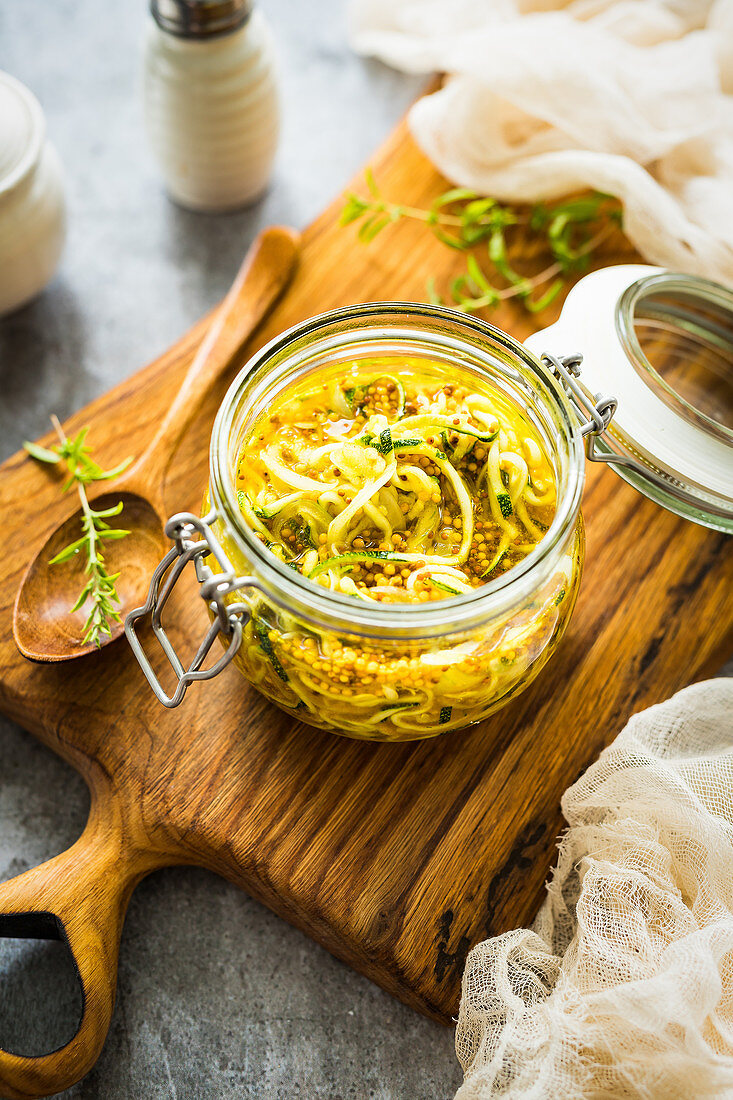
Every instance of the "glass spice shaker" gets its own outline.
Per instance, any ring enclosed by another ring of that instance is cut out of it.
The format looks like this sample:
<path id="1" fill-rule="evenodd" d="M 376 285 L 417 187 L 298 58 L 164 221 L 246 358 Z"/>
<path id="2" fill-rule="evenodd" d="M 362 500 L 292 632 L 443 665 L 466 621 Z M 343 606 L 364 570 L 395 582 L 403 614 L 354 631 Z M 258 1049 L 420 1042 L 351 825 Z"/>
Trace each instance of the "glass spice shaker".
<path id="1" fill-rule="evenodd" d="M 268 184 L 278 139 L 279 107 L 272 37 L 268 24 L 250 0 L 151 0 L 144 69 L 144 100 L 147 132 L 171 198 L 187 208 L 208 211 L 224 211 L 244 206 L 258 199 Z"/>

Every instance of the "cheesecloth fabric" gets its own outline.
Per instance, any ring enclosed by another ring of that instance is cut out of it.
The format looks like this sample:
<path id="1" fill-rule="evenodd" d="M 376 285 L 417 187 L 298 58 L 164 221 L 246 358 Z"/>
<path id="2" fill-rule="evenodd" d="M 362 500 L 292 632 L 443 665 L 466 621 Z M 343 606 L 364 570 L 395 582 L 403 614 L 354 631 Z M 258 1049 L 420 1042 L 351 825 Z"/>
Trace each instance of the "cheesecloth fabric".
<path id="1" fill-rule="evenodd" d="M 702 1097 L 733 1098 L 733 677 L 693 685 L 666 702 L 633 717 L 611 746 L 564 795 L 561 806 L 569 827 L 560 842 L 558 863 L 533 930 L 519 929 L 480 944 L 470 952 L 464 976 L 455 1047 L 466 1075 L 455 1100 L 573 1100 L 627 1098 L 690 1100 Z"/>
<path id="2" fill-rule="evenodd" d="M 351 0 L 351 40 L 356 49 L 406 71 L 451 73 L 443 89 L 418 101 L 408 117 L 415 139 L 439 170 L 453 182 L 508 201 L 544 201 L 589 187 L 618 196 L 624 206 L 624 231 L 648 262 L 726 282 L 733 282 L 733 0 L 411 0 Z"/>

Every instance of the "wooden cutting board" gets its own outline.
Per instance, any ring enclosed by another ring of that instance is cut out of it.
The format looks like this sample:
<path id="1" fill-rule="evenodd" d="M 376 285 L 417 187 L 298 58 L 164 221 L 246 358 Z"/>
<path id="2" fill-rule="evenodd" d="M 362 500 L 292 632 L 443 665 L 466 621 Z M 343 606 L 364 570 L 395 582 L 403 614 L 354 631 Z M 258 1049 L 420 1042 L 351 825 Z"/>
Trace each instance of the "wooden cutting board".
<path id="1" fill-rule="evenodd" d="M 99 1054 L 112 1012 L 120 930 L 131 891 L 144 874 L 169 864 L 199 864 L 223 874 L 404 1002 L 446 1023 L 456 1012 L 466 951 L 479 939 L 530 921 L 541 900 L 561 824 L 559 796 L 619 730 L 630 714 L 717 669 L 733 648 L 730 608 L 733 554 L 725 537 L 677 518 L 644 499 L 607 469 L 589 468 L 584 507 L 588 562 L 577 608 L 560 650 L 528 691 L 480 726 L 429 741 L 395 745 L 349 741 L 297 724 L 263 700 L 231 667 L 214 682 L 194 685 L 179 710 L 166 711 L 154 699 L 123 639 L 95 656 L 59 666 L 35 666 L 20 657 L 10 636 L 13 599 L 25 565 L 69 506 L 49 473 L 18 453 L 1 467 L 0 490 L 4 551 L 0 565 L 0 707 L 81 771 L 93 793 L 89 824 L 72 849 L 0 889 L 3 931 L 68 937 L 86 994 L 80 1032 L 66 1048 L 38 1060 L 0 1054 L 0 1091 L 5 1096 L 32 1096 L 58 1091 L 84 1075 Z M 381 299 L 423 300 L 427 276 L 456 274 L 461 261 L 413 223 L 399 223 L 366 248 L 351 229 L 338 228 L 339 199 L 306 231 L 302 264 L 291 289 L 249 349 L 309 315 L 351 302 Z M 171 350 L 71 419 L 67 432 L 90 424 L 90 441 L 103 465 L 142 451 L 205 330 L 200 323 Z M 446 186 L 412 143 L 403 124 L 371 161 L 383 192 L 397 201 L 425 205 Z M 171 512 L 198 507 L 207 478 L 208 433 L 222 393 L 216 393 L 174 462 L 166 496 Z M 170 614 L 176 647 L 194 646 L 206 621 L 192 580 Z M 537 321 L 509 303 L 491 319 L 520 339 L 555 319 L 559 304 Z M 638 259 L 619 233 L 597 258 L 599 266 Z M 534 241 L 516 247 L 529 272 L 546 264 Z"/>

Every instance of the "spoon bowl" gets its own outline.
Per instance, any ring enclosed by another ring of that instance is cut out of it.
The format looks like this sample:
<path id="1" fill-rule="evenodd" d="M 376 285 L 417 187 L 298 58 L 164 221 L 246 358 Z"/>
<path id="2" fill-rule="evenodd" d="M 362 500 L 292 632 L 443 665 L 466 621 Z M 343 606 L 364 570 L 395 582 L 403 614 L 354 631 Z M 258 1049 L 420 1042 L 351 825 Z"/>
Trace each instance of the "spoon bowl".
<path id="1" fill-rule="evenodd" d="M 120 602 L 114 605 L 122 621 L 110 623 L 110 634 L 101 636 L 100 643 L 104 646 L 123 634 L 125 614 L 144 604 L 151 576 L 169 545 L 164 535 L 163 488 L 169 463 L 184 435 L 200 411 L 208 393 L 239 360 L 242 351 L 253 332 L 289 282 L 297 261 L 300 234 L 288 227 L 270 227 L 256 239 L 193 360 L 183 376 L 177 394 L 144 453 L 113 483 L 106 483 L 97 496 L 91 494 L 92 484 L 87 485 L 87 497 L 97 510 L 123 502 L 123 511 L 114 524 L 130 532 L 126 537 L 101 544 L 108 574 L 121 574 L 115 583 Z M 16 596 L 13 619 L 14 640 L 23 657 L 40 662 L 59 662 L 94 652 L 99 646 L 83 641 L 90 605 L 89 599 L 78 611 L 71 611 L 86 581 L 83 555 L 51 566 L 51 558 L 80 537 L 82 515 L 79 509 L 55 528 L 29 565 Z"/>
<path id="2" fill-rule="evenodd" d="M 14 631 L 16 644 L 24 657 L 37 662 L 57 662 L 93 653 L 98 647 L 93 643 L 83 643 L 84 627 L 89 611 L 88 603 L 75 612 L 71 610 L 85 581 L 81 559 L 73 558 L 62 564 L 50 566 L 51 559 L 67 545 L 78 538 L 82 519 L 80 509 L 53 531 L 29 565 L 18 591 L 14 609 Z M 125 612 L 143 603 L 151 575 L 167 548 L 163 529 L 164 519 L 148 500 L 135 493 L 122 491 L 95 498 L 95 507 L 110 507 L 122 501 L 124 526 L 130 533 L 123 539 L 105 543 L 102 550 L 108 573 L 121 573 L 115 585 L 121 602 L 117 607 L 121 622 L 110 622 L 111 632 L 100 640 L 106 644 L 123 634 Z"/>

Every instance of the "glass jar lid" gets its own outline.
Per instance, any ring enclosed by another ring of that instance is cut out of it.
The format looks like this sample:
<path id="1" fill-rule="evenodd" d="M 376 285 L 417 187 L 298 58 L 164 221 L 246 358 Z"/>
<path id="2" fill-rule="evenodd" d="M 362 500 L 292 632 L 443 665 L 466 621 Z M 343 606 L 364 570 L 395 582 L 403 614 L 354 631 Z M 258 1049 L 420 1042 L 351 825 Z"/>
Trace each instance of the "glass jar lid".
<path id="1" fill-rule="evenodd" d="M 733 531 L 733 292 L 711 281 L 642 265 L 621 265 L 590 273 L 570 292 L 559 321 L 526 341 L 535 353 L 582 351 L 583 364 L 579 387 L 591 402 L 601 393 L 612 394 L 619 402 L 610 425 L 602 437 L 592 439 L 588 457 L 608 461 L 625 480 L 651 499 L 679 515 L 718 530 Z"/>

